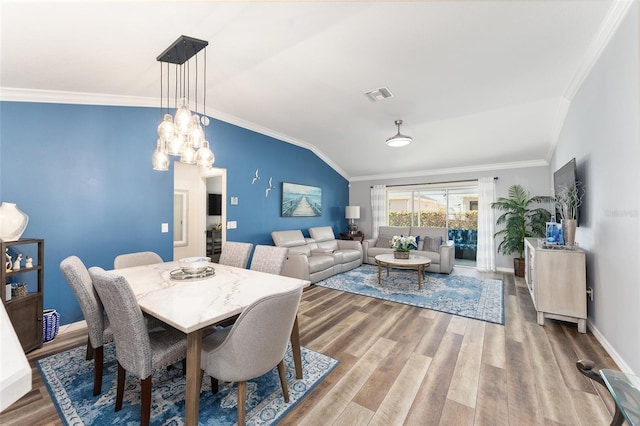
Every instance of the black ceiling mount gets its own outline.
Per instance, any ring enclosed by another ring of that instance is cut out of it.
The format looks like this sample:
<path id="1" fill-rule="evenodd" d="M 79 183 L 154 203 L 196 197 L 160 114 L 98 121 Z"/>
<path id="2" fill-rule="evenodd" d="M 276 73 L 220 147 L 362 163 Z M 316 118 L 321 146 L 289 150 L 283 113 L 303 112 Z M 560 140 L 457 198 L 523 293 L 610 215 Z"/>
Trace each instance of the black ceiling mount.
<path id="1" fill-rule="evenodd" d="M 157 61 L 182 65 L 201 50 L 207 46 L 209 42 L 182 35 L 176 41 L 157 57 Z"/>

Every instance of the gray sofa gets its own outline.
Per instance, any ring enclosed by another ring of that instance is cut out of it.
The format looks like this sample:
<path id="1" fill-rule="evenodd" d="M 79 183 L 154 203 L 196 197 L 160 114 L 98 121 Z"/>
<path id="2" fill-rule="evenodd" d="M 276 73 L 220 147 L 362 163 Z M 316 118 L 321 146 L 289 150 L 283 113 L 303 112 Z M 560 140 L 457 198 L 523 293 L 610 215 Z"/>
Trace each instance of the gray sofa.
<path id="1" fill-rule="evenodd" d="M 319 239 L 311 238 L 305 238 L 300 230 L 273 231 L 271 235 L 275 245 L 289 248 L 288 256 L 283 269 L 282 275 L 308 280 L 314 283 L 339 273 L 354 269 L 362 264 L 363 253 L 360 241 L 336 240 L 331 227 L 319 227 L 309 229 L 310 235 L 314 235 Z"/>
<path id="2" fill-rule="evenodd" d="M 378 233 L 378 237 L 364 240 L 362 244 L 363 248 L 364 262 L 371 264 L 376 264 L 375 259 L 376 255 L 394 252 L 389 246 L 389 242 L 393 236 L 400 235 L 419 237 L 418 244 L 418 249 L 411 252 L 412 255 L 424 256 L 431 259 L 431 264 L 426 271 L 432 272 L 449 274 L 453 269 L 455 257 L 455 249 L 453 241 L 448 240 L 448 233 L 446 228 L 428 227 L 404 227 L 380 226 Z"/>

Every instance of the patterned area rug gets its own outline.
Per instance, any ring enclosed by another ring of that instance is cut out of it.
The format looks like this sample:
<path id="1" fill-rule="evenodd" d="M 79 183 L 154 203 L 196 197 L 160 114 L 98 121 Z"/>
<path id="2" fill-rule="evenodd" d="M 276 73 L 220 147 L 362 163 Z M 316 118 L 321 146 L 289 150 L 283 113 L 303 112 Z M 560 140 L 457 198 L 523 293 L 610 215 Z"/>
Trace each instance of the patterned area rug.
<path id="1" fill-rule="evenodd" d="M 427 273 L 422 282 L 422 289 L 418 291 L 417 278 L 417 272 L 413 270 L 390 269 L 389 277 L 386 276 L 386 268 L 382 270 L 382 283 L 378 285 L 377 266 L 366 264 L 358 268 L 329 278 L 316 283 L 316 285 L 429 309 L 499 324 L 504 324 L 503 280 L 475 278 L 467 276 Z"/>
<path id="2" fill-rule="evenodd" d="M 122 410 L 114 413 L 117 368 L 114 343 L 105 347 L 105 364 L 102 394 L 96 397 L 92 395 L 93 383 L 93 361 L 85 360 L 86 350 L 83 346 L 42 359 L 37 364 L 60 416 L 67 425 L 113 424 L 138 425 L 140 420 L 140 380 L 128 373 Z M 290 346 L 285 359 L 290 400 L 289 404 L 284 402 L 280 382 L 276 368 L 257 379 L 247 383 L 246 425 L 273 425 L 302 399 L 338 364 L 337 360 L 306 348 L 302 348 L 304 379 L 296 379 Z M 153 378 L 151 423 L 155 425 L 184 425 L 184 408 L 185 380 L 181 367 L 155 372 Z M 210 378 L 205 374 L 200 399 L 200 425 L 231 425 L 237 422 L 237 390 L 234 383 L 230 393 L 230 383 L 220 382 L 217 395 L 210 394 Z"/>

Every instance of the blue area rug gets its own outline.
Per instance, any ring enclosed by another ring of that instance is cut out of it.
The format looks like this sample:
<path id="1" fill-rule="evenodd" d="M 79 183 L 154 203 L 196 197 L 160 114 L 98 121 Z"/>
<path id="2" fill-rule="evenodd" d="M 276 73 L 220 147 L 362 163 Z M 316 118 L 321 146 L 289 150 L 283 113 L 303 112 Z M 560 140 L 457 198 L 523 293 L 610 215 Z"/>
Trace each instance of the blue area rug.
<path id="1" fill-rule="evenodd" d="M 389 277 L 386 276 L 386 268 L 382 268 L 382 281 L 378 285 L 377 266 L 366 264 L 358 268 L 329 278 L 316 283 L 316 285 L 419 307 L 504 325 L 503 280 L 475 278 L 467 276 L 427 273 L 426 278 L 422 280 L 422 289 L 418 291 L 417 278 L 417 272 L 413 270 L 390 269 Z"/>
<path id="2" fill-rule="evenodd" d="M 37 364 L 60 416 L 67 425 L 111 424 L 138 425 L 140 420 L 140 379 L 131 375 L 127 375 L 122 411 L 114 412 L 117 368 L 115 357 L 115 344 L 105 345 L 105 368 L 101 395 L 93 397 L 93 361 L 85 360 L 86 350 L 83 346 L 39 360 Z M 285 358 L 285 363 L 290 400 L 289 404 L 284 402 L 280 382 L 276 368 L 257 379 L 247 382 L 246 425 L 266 425 L 275 424 L 327 375 L 338 364 L 337 360 L 303 347 L 302 352 L 304 379 L 296 379 L 290 345 Z M 185 408 L 185 379 L 180 368 L 157 371 L 153 374 L 151 420 L 152 425 L 183 425 Z M 237 389 L 235 383 L 230 393 L 230 383 L 220 382 L 217 395 L 210 394 L 210 378 L 204 375 L 200 400 L 200 425 L 231 425 L 237 422 Z"/>

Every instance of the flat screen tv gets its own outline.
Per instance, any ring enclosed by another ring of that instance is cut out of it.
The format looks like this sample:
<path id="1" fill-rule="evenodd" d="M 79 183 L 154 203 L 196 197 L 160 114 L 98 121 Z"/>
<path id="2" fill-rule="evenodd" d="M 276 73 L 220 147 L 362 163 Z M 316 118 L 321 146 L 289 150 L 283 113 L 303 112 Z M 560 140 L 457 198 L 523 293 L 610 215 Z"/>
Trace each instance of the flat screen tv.
<path id="1" fill-rule="evenodd" d="M 554 173 L 554 195 L 558 194 L 560 188 L 564 186 L 567 187 L 575 186 L 577 181 L 576 170 L 576 162 L 575 158 L 573 158 Z M 556 209 L 556 220 L 559 222 L 561 219 L 560 213 L 558 209 Z M 579 209 L 576 213 L 576 222 L 579 226 Z"/>
<path id="2" fill-rule="evenodd" d="M 221 211 L 222 203 L 221 194 L 208 194 L 208 216 L 217 216 L 221 215 Z"/>

